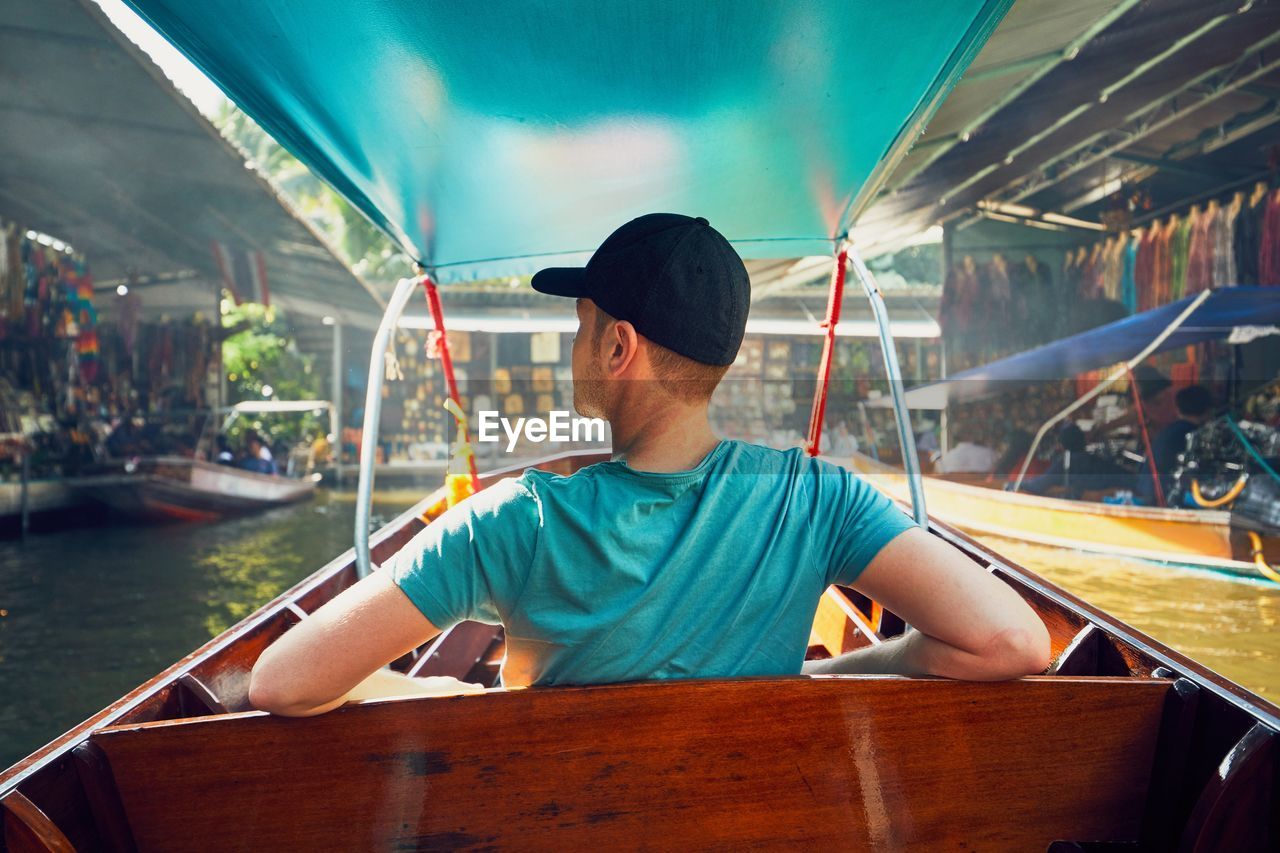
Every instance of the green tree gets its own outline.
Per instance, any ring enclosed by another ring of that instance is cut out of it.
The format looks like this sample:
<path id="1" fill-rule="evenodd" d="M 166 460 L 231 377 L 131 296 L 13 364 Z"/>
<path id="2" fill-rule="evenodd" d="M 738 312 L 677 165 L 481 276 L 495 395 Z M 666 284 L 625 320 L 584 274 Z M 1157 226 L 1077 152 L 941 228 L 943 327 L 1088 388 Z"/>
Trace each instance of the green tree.
<path id="1" fill-rule="evenodd" d="M 411 274 L 414 263 L 385 234 L 373 225 L 355 208 L 312 173 L 309 168 L 278 144 L 247 115 L 228 101 L 214 118 L 214 122 L 225 137 L 239 147 L 246 158 L 257 165 L 305 218 L 324 235 L 353 270 L 371 282 L 388 284 Z"/>

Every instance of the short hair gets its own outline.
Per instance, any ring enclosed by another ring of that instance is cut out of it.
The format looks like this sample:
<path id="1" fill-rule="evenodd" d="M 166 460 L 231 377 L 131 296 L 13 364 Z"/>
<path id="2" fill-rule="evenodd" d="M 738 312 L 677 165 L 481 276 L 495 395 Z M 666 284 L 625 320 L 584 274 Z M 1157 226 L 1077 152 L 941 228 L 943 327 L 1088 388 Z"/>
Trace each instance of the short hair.
<path id="1" fill-rule="evenodd" d="M 1211 395 L 1207 389 L 1198 384 L 1189 386 L 1179 391 L 1175 396 L 1175 406 L 1180 413 L 1196 417 L 1206 414 L 1211 408 L 1213 403 Z"/>
<path id="2" fill-rule="evenodd" d="M 1085 435 L 1079 426 L 1074 423 L 1068 422 L 1061 427 L 1057 436 L 1060 446 L 1066 451 L 1074 453 L 1084 452 L 1086 447 Z"/>
<path id="3" fill-rule="evenodd" d="M 660 387 L 683 402 L 700 402 L 709 400 L 730 366 L 709 365 L 684 356 L 646 338 L 650 346 L 649 361 Z M 597 305 L 597 317 L 592 339 L 594 343 L 598 343 L 607 324 L 615 319 Z"/>
<path id="4" fill-rule="evenodd" d="M 258 431 L 254 429 L 247 429 L 243 436 L 246 444 L 256 441 L 261 444 L 265 444 L 264 439 Z"/>

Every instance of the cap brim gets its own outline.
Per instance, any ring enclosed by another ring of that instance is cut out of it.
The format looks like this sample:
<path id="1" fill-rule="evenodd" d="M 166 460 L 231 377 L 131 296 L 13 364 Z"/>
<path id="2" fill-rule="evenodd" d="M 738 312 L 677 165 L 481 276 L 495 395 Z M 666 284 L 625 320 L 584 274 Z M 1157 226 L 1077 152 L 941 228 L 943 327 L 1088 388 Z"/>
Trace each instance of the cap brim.
<path id="1" fill-rule="evenodd" d="M 573 298 L 586 297 L 586 268 L 548 268 L 540 271 L 534 275 L 531 282 L 532 286 L 536 291 L 550 295 Z"/>

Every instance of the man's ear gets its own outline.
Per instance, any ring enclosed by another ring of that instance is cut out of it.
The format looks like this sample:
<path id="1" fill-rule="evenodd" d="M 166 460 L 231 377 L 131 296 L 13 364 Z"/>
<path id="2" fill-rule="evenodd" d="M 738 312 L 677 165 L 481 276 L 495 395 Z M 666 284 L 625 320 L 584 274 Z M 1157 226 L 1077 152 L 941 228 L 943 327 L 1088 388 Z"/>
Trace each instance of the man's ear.
<path id="1" fill-rule="evenodd" d="M 631 322 L 620 320 L 614 323 L 611 330 L 606 334 L 606 340 L 609 350 L 607 357 L 606 370 L 611 377 L 620 378 L 626 373 L 636 358 L 639 348 L 639 336 Z"/>

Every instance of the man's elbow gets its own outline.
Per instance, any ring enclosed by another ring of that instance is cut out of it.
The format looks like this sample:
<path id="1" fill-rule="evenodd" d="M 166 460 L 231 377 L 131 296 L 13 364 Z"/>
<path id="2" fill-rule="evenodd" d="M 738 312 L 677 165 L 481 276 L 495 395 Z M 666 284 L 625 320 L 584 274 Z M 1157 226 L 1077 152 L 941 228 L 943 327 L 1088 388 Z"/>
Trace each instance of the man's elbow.
<path id="1" fill-rule="evenodd" d="M 248 693 L 248 702 L 254 709 L 281 716 L 309 716 L 318 703 L 298 695 L 278 678 L 274 677 L 260 660 L 251 672 Z"/>
<path id="2" fill-rule="evenodd" d="M 1040 618 L 1036 617 L 1026 625 L 1004 628 L 993 637 L 984 656 L 992 667 L 1004 678 L 1017 678 L 1044 672 L 1051 662 L 1050 638 L 1047 630 Z"/>

